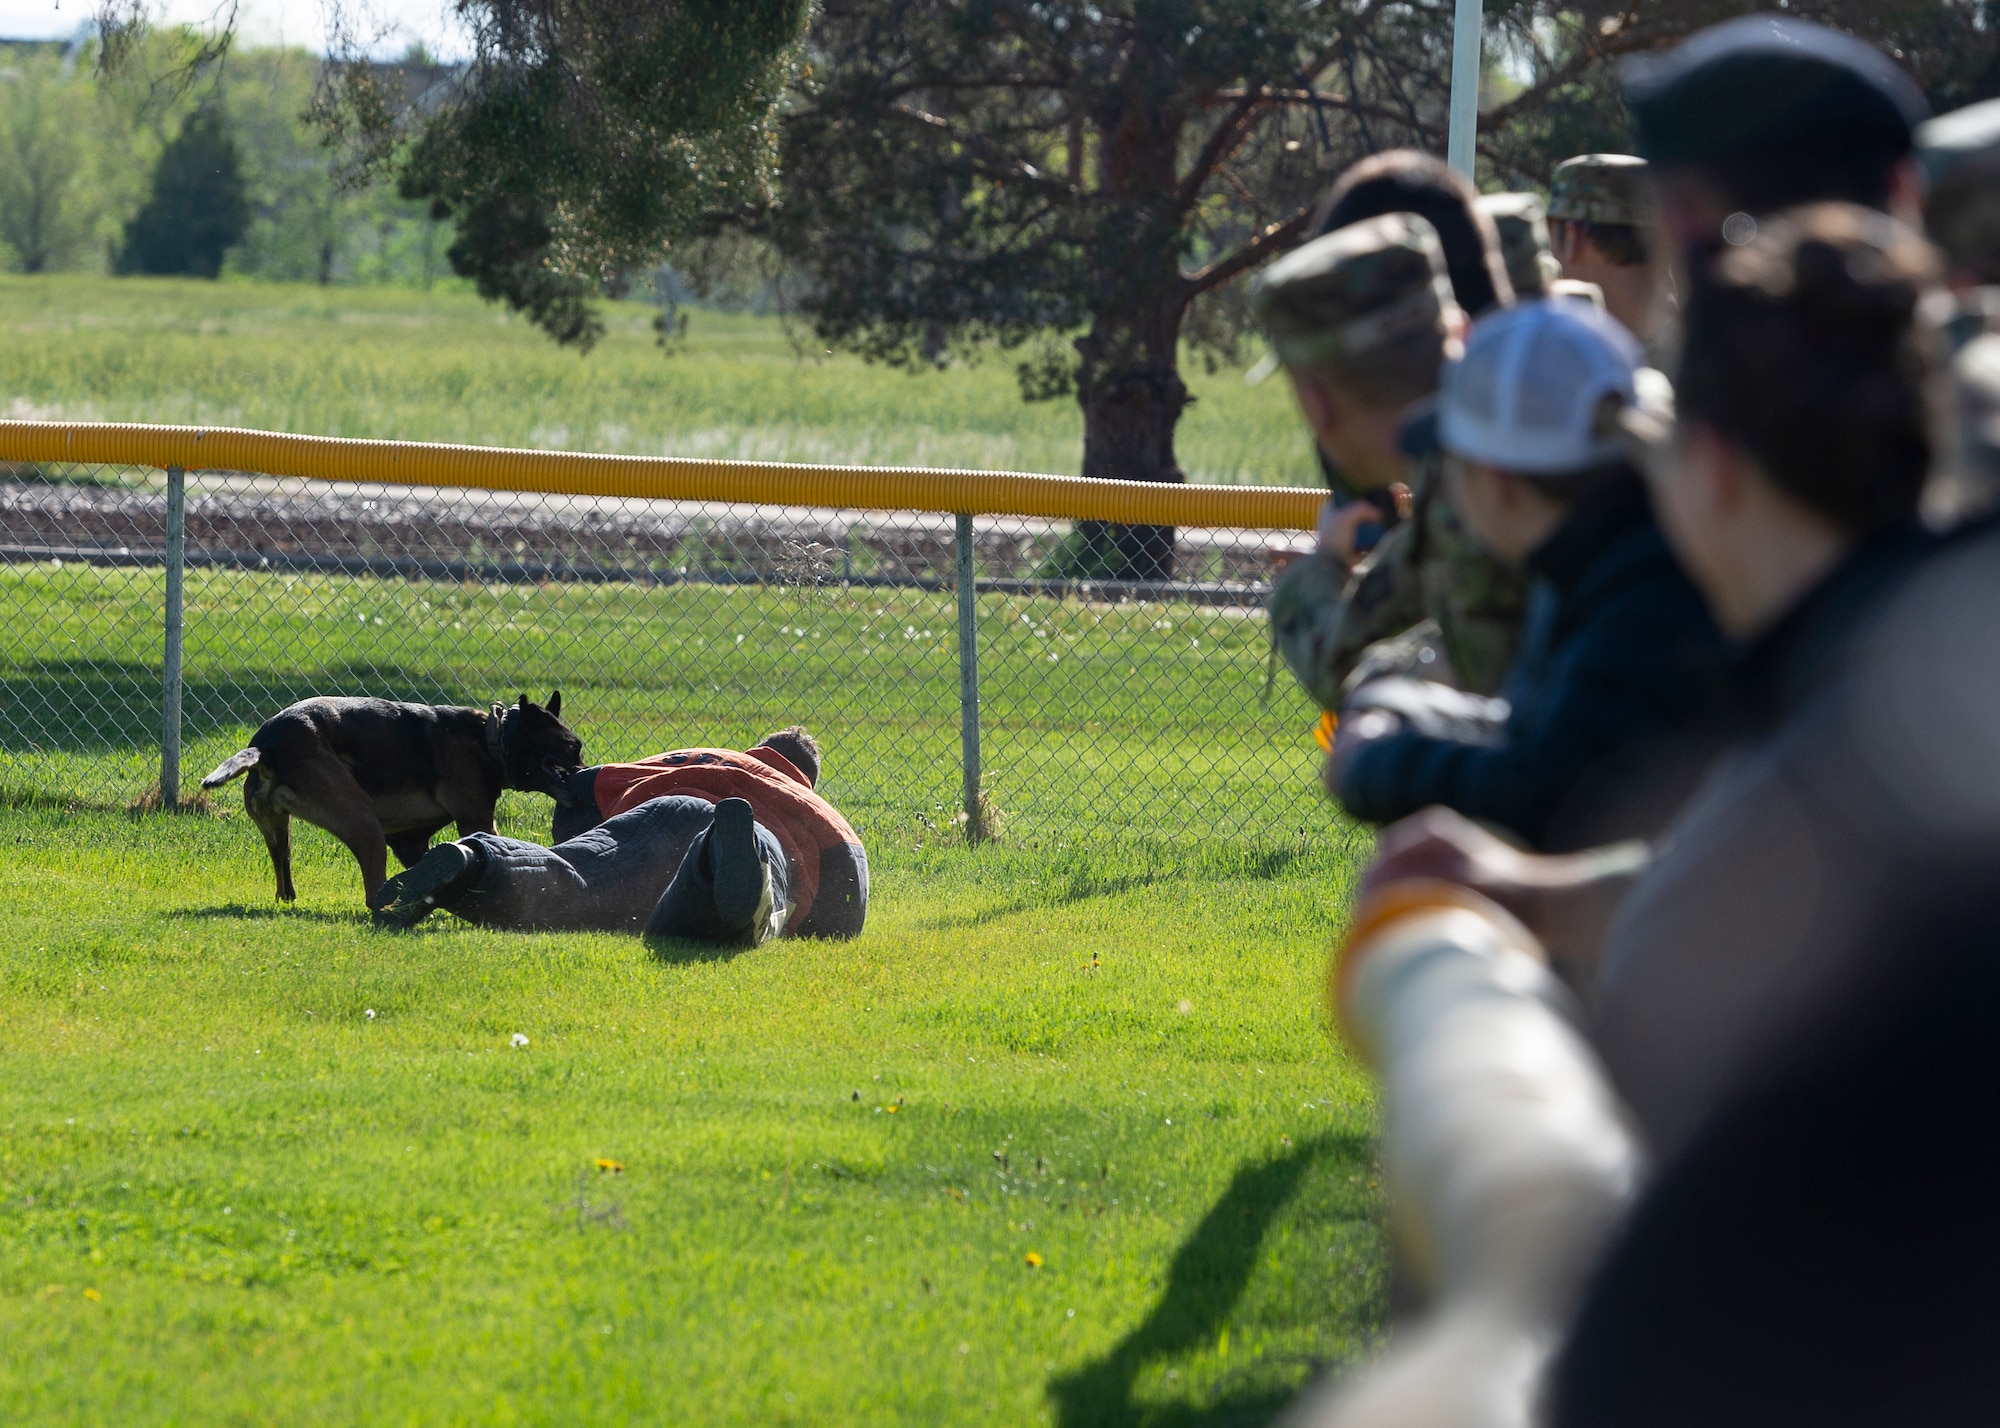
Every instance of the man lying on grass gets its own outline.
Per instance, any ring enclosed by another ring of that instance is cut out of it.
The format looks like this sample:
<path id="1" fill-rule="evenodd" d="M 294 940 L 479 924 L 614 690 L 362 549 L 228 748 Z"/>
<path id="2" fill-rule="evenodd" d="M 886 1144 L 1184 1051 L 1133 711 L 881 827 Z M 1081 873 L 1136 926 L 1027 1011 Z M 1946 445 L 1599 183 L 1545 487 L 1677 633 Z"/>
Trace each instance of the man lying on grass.
<path id="1" fill-rule="evenodd" d="M 418 863 L 384 884 L 374 917 L 390 927 L 409 927 L 440 908 L 483 926 L 515 930 L 634 930 L 648 939 L 680 939 L 730 946 L 755 946 L 775 936 L 851 937 L 863 930 L 868 892 L 867 860 L 858 835 L 836 809 L 814 791 L 820 770 L 818 745 L 802 727 L 774 733 L 746 752 L 697 748 L 665 753 L 634 763 L 586 768 L 571 777 L 574 806 L 557 808 L 553 848 L 483 832 L 433 848 Z"/>

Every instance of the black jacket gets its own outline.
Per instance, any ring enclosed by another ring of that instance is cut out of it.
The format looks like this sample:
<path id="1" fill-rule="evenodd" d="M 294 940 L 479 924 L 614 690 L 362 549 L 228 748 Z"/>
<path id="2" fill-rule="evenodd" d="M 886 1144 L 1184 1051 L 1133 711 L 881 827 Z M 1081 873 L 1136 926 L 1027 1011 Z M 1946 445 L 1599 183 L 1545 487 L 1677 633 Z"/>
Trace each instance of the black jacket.
<path id="1" fill-rule="evenodd" d="M 1725 647 L 1704 605 L 1667 550 L 1637 483 L 1616 485 L 1590 496 L 1529 560 L 1534 575 L 1519 651 L 1501 693 L 1508 705 L 1503 736 L 1490 748 L 1404 730 L 1358 750 L 1340 784 L 1341 801 L 1355 817 L 1385 823 L 1437 804 L 1508 830 L 1540 849 L 1569 847 L 1657 830 L 1679 801 L 1668 790 L 1691 787 L 1690 752 L 1712 733 L 1724 685 Z"/>
<path id="2" fill-rule="evenodd" d="M 1748 652 L 1740 668 L 1743 730 L 1626 900 L 1610 933 L 1595 996 L 1593 1039 L 1662 1167 L 1601 1266 L 1553 1375 L 1555 1425 L 1953 1425 L 1993 1420 L 2000 1384 L 1993 1347 L 2000 1334 L 2000 1080 L 1992 1073 L 2000 1029 L 2000 529 L 1991 525 L 1938 542 L 1909 527 L 1870 540 Z"/>

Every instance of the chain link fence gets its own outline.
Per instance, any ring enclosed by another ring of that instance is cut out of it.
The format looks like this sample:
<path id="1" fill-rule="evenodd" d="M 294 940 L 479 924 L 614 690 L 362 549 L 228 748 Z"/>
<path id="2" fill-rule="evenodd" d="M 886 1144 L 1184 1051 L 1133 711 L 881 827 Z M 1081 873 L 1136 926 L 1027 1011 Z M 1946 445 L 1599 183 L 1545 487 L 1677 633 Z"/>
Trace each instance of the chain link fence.
<path id="1" fill-rule="evenodd" d="M 741 746 L 792 722 L 812 728 L 826 750 L 823 788 L 871 839 L 958 837 L 966 823 L 1037 845 L 1099 841 L 1287 843 L 1325 822 L 1308 703 L 1285 676 L 1270 682 L 1263 602 L 1273 571 L 1310 540 L 1299 530 L 1178 529 L 1172 581 L 1090 580 L 1097 533 L 1082 523 L 1035 518 L 536 494 L 73 464 L 0 464 L 0 797 L 125 807 L 181 797 L 279 708 L 308 695 L 340 694 L 476 706 L 559 689 L 590 762 L 616 762 L 686 745 Z M 182 545 L 178 681 L 173 679 L 169 548 Z"/>

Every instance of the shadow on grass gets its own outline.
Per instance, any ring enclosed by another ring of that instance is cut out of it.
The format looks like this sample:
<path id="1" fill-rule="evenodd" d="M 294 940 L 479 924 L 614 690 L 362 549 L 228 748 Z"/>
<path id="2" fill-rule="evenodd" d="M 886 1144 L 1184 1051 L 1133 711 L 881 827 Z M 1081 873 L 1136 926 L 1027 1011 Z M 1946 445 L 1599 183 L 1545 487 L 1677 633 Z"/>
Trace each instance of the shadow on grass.
<path id="1" fill-rule="evenodd" d="M 238 903 L 206 908 L 173 910 L 162 915 L 173 920 L 203 921 L 214 920 L 272 921 L 297 921 L 327 924 L 358 925 L 363 919 L 355 914 L 342 914 L 274 905 L 251 906 Z"/>
<path id="2" fill-rule="evenodd" d="M 1254 1273 L 1265 1234 L 1294 1196 L 1306 1175 L 1325 1157 L 1362 1154 L 1350 1137 L 1323 1137 L 1300 1145 L 1286 1155 L 1242 1168 L 1175 1255 L 1164 1291 L 1150 1314 L 1103 1358 L 1052 1381 L 1050 1389 L 1062 1428 L 1212 1428 L 1265 1423 L 1289 1402 L 1297 1390 L 1264 1382 L 1227 1390 L 1211 1404 L 1133 1401 L 1138 1378 L 1149 1364 L 1213 1346 Z"/>
<path id="3" fill-rule="evenodd" d="M 1248 850 L 1232 848 L 1218 855 L 1199 852 L 1125 872 L 1103 871 L 1089 862 L 1054 869 L 1029 892 L 988 905 L 973 912 L 931 919 L 930 925 L 940 929 L 966 929 L 983 926 L 1026 912 L 1071 906 L 1092 900 L 1117 896 L 1163 884 L 1182 884 L 1191 879 L 1261 881 L 1275 881 L 1316 850 L 1303 844 Z"/>

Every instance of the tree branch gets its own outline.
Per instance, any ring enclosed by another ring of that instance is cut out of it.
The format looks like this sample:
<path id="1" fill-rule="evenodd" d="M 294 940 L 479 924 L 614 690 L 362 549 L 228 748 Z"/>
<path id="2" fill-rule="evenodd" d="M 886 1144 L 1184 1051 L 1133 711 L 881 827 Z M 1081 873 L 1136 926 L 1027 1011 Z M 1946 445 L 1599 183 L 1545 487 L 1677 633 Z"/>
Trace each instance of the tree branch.
<path id="1" fill-rule="evenodd" d="M 1265 227 L 1231 253 L 1197 272 L 1181 276 L 1188 297 L 1210 290 L 1256 266 L 1267 258 L 1294 245 L 1303 234 L 1312 210 L 1308 207 L 1299 210 L 1288 218 Z"/>
<path id="2" fill-rule="evenodd" d="M 931 129 L 948 137 L 995 168 L 987 170 L 987 176 L 1025 182 L 1037 190 L 1054 196 L 1073 197 L 1079 193 L 1065 181 L 1048 176 L 1031 163 L 1006 152 L 983 135 L 965 129 L 940 116 L 901 103 L 888 106 L 887 113 Z"/>
<path id="3" fill-rule="evenodd" d="M 1360 117 L 1387 119 L 1421 130 L 1426 127 L 1410 113 L 1387 105 L 1358 100 L 1346 94 L 1318 92 L 1310 89 L 1274 88 L 1267 91 L 1267 97 L 1271 106 L 1322 106 Z M 1485 115 L 1481 125 L 1485 127 Z"/>
<path id="4" fill-rule="evenodd" d="M 1248 135 L 1258 113 L 1268 105 L 1260 90 L 1238 91 L 1229 115 L 1220 123 L 1205 142 L 1178 187 L 1176 199 L 1184 209 L 1196 201 L 1211 172 L 1228 158 Z"/>
<path id="5" fill-rule="evenodd" d="M 1512 99 L 1480 115 L 1481 130 L 1499 130 L 1520 114 L 1530 112 L 1544 104 L 1553 91 L 1577 79 L 1592 66 L 1604 60 L 1655 48 L 1684 34 L 1688 26 L 1669 24 L 1650 27 L 1640 23 L 1622 26 L 1608 37 L 1612 42 L 1607 44 L 1593 43 L 1587 32 L 1583 41 L 1565 62 Z"/>
<path id="6" fill-rule="evenodd" d="M 894 85 L 870 86 L 866 92 L 873 98 L 899 99 L 909 94 L 933 91 L 950 93 L 975 92 L 986 90 L 1032 90 L 1043 89 L 1059 91 L 1065 88 L 1064 80 L 1054 76 L 1015 75 L 1003 76 L 962 76 L 940 75 L 935 77 L 916 78 Z"/>

